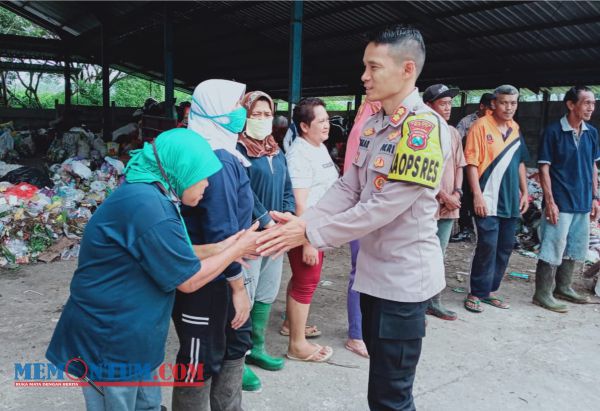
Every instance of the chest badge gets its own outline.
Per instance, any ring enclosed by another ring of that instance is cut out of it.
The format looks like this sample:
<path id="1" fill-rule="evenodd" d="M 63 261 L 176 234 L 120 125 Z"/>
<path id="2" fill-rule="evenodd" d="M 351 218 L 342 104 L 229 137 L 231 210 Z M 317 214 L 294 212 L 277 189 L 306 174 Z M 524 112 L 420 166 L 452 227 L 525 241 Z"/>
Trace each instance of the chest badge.
<path id="1" fill-rule="evenodd" d="M 391 141 L 397 138 L 400 134 L 400 130 L 396 130 L 396 131 L 391 132 L 387 137 L 388 140 Z"/>
<path id="2" fill-rule="evenodd" d="M 413 150 L 417 151 L 425 149 L 427 146 L 429 135 L 436 125 L 430 121 L 423 119 L 417 119 L 409 122 L 408 124 L 409 134 L 407 142 L 407 146 Z"/>
<path id="3" fill-rule="evenodd" d="M 375 134 L 375 129 L 373 128 L 369 128 L 365 130 L 363 134 L 365 137 L 369 137 Z"/>
<path id="4" fill-rule="evenodd" d="M 398 125 L 403 118 L 406 113 L 407 110 L 404 106 L 400 106 L 391 117 L 391 123 L 395 125 Z"/>
<path id="5" fill-rule="evenodd" d="M 379 175 L 373 181 L 373 183 L 375 190 L 380 191 L 381 191 L 386 181 L 387 180 L 385 176 Z"/>
<path id="6" fill-rule="evenodd" d="M 488 144 L 492 144 L 494 141 L 493 136 L 491 134 L 487 134 L 486 136 L 486 140 Z"/>
<path id="7" fill-rule="evenodd" d="M 375 168 L 379 168 L 383 167 L 385 162 L 384 161 L 383 157 L 379 156 L 377 157 L 376 157 L 373 163 L 373 164 Z"/>

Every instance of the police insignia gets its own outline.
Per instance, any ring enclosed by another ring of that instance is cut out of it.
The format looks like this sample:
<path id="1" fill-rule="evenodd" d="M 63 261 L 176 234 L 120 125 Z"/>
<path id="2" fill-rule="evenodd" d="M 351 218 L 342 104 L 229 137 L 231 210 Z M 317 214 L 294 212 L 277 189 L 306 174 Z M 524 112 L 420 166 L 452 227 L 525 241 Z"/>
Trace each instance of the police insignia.
<path id="1" fill-rule="evenodd" d="M 379 175 L 373 181 L 374 186 L 377 191 L 381 191 L 386 181 L 387 180 L 385 176 Z"/>
<path id="2" fill-rule="evenodd" d="M 383 167 L 384 163 L 384 161 L 383 157 L 379 156 L 377 157 L 376 157 L 373 163 L 373 164 L 375 168 L 379 168 Z"/>
<path id="3" fill-rule="evenodd" d="M 395 139 L 399 136 L 400 132 L 400 130 L 396 130 L 392 132 L 387 136 L 387 139 L 391 141 Z"/>
<path id="4" fill-rule="evenodd" d="M 366 137 L 373 136 L 371 135 L 375 134 L 375 129 L 373 128 L 367 128 L 363 133 L 364 136 Z"/>
<path id="5" fill-rule="evenodd" d="M 410 115 L 402 125 L 402 137 L 397 145 L 388 177 L 389 180 L 401 181 L 416 184 L 430 188 L 436 188 L 440 183 L 443 165 L 443 155 L 441 141 L 439 119 L 431 113 Z"/>
<path id="6" fill-rule="evenodd" d="M 390 122 L 394 125 L 398 125 L 403 118 L 406 113 L 407 109 L 403 106 L 400 106 L 395 112 L 392 116 Z"/>
<path id="7" fill-rule="evenodd" d="M 435 124 L 430 121 L 423 119 L 416 119 L 407 122 L 409 131 L 407 146 L 416 151 L 426 149 L 429 135 L 435 126 Z"/>

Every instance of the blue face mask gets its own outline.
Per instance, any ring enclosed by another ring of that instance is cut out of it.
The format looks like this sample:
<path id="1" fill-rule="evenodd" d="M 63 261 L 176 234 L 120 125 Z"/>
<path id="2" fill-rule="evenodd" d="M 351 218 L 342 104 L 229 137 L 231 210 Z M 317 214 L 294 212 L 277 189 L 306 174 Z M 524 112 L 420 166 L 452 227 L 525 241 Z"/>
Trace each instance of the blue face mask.
<path id="1" fill-rule="evenodd" d="M 193 98 L 192 99 L 196 104 L 199 109 L 203 111 L 203 113 L 190 109 L 190 115 L 196 115 L 200 117 L 206 118 L 212 121 L 227 130 L 233 133 L 237 134 L 243 131 L 246 120 L 247 112 L 244 107 L 240 107 L 234 110 L 229 113 L 218 115 L 210 115 L 206 114 L 200 104 Z M 216 119 L 228 118 L 230 122 L 223 122 Z"/>

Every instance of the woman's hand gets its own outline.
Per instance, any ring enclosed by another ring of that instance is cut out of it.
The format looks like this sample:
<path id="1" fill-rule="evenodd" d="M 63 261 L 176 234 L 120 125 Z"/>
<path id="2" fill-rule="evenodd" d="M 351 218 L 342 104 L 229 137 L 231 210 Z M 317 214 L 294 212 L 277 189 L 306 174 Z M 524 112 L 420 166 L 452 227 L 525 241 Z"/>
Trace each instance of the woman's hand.
<path id="1" fill-rule="evenodd" d="M 305 244 L 303 247 L 303 261 L 306 265 L 313 266 L 317 265 L 319 262 L 319 253 L 317 249 L 313 247 L 309 244 Z"/>

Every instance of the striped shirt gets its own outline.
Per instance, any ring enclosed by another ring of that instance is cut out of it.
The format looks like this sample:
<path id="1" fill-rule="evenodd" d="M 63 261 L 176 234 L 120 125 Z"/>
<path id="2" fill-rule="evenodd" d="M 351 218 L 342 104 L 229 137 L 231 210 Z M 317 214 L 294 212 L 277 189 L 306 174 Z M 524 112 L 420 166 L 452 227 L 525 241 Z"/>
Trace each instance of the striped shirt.
<path id="1" fill-rule="evenodd" d="M 508 218 L 520 216 L 519 205 L 520 196 L 519 185 L 519 165 L 528 159 L 528 152 L 518 124 L 511 120 L 506 135 L 502 134 L 492 114 L 481 117 L 475 122 L 468 133 L 465 149 L 465 158 L 468 165 L 476 166 L 478 170 L 479 182 L 488 211 L 488 216 L 494 216 Z"/>

